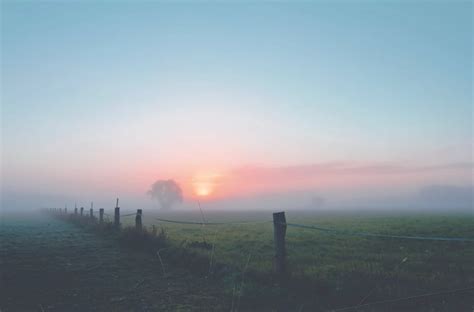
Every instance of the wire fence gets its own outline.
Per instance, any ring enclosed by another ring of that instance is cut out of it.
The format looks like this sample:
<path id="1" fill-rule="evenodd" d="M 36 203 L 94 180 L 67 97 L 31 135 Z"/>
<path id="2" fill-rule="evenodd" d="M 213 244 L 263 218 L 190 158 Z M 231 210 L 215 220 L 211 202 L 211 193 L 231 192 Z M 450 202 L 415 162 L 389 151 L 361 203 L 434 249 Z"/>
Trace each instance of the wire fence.
<path id="1" fill-rule="evenodd" d="M 311 225 L 298 224 L 294 223 L 280 223 L 279 224 L 288 226 L 293 227 L 315 230 L 323 232 L 330 234 L 352 236 L 366 237 L 383 238 L 390 238 L 401 239 L 418 240 L 441 241 L 468 242 L 474 242 L 474 238 L 450 237 L 417 236 L 397 235 L 364 232 L 350 231 L 327 228 Z M 274 221 L 244 221 L 222 222 L 208 222 L 188 221 L 174 220 L 158 218 L 153 218 L 156 220 L 169 223 L 192 225 L 222 225 L 245 224 L 270 223 Z"/>
<path id="2" fill-rule="evenodd" d="M 138 214 L 136 213 L 128 213 L 130 214 L 120 215 L 120 217 L 126 217 L 135 216 Z"/>
<path id="3" fill-rule="evenodd" d="M 315 225 L 303 224 L 288 222 L 278 222 L 270 220 L 255 221 L 245 220 L 222 222 L 213 222 L 205 221 L 204 217 L 202 221 L 192 221 L 168 219 L 155 217 L 149 218 L 161 222 L 186 225 L 211 226 L 217 226 L 255 224 L 266 224 L 273 223 L 274 227 L 281 226 L 317 231 L 325 234 L 338 236 L 339 235 L 346 236 L 371 238 L 428 241 L 438 241 L 458 243 L 474 243 L 474 238 L 466 237 L 425 236 L 419 235 L 396 235 L 361 231 L 343 230 Z M 439 296 L 465 292 L 474 291 L 474 286 L 468 287 L 428 292 L 418 295 L 395 298 L 364 303 L 365 297 L 359 304 L 328 310 L 335 312 L 354 310 L 362 308 L 413 300 L 435 296 Z M 140 213 L 136 212 L 119 215 L 121 217 L 142 216 L 141 210 Z M 109 220 L 113 219 L 116 215 L 103 212 L 103 214 Z M 210 271 L 212 265 L 215 246 L 213 242 L 210 264 Z M 250 253 L 248 259 L 246 266 L 247 267 L 250 260 Z"/>
<path id="4" fill-rule="evenodd" d="M 158 218 L 153 218 L 156 220 L 169 223 L 181 224 L 194 225 L 222 225 L 243 224 L 248 224 L 265 223 L 269 223 L 273 221 L 243 221 L 223 222 L 205 222 L 187 221 L 173 220 Z"/>
<path id="5" fill-rule="evenodd" d="M 419 236 L 393 235 L 387 234 L 370 233 L 364 232 L 347 231 L 327 228 L 314 226 L 310 225 L 306 225 L 291 223 L 280 223 L 283 225 L 300 228 L 315 230 L 324 232 L 330 234 L 365 237 L 384 238 L 406 239 L 413 240 L 419 240 L 442 241 L 470 242 L 474 242 L 474 239 L 469 238 L 447 237 L 441 237 Z"/>
<path id="6" fill-rule="evenodd" d="M 415 235 L 411 236 L 407 235 L 396 235 L 377 233 L 353 231 L 341 230 L 312 225 L 284 222 L 286 223 L 277 223 L 280 225 L 297 228 L 313 230 L 332 235 L 339 235 L 370 238 L 395 239 L 406 240 L 431 241 L 458 242 L 470 243 L 474 242 L 474 238 L 456 237 L 426 236 Z M 445 290 L 423 293 L 424 294 L 396 298 L 384 300 L 375 301 L 367 303 L 363 303 L 366 298 L 356 305 L 327 310 L 333 312 L 339 312 L 352 310 L 357 311 L 358 309 L 409 301 L 419 299 L 465 292 L 474 290 L 474 286 L 469 287 Z M 230 225 L 237 224 L 260 223 L 270 223 L 274 221 L 245 221 L 223 222 L 206 222 L 186 221 L 155 218 L 158 221 L 177 224 L 192 225 Z"/>

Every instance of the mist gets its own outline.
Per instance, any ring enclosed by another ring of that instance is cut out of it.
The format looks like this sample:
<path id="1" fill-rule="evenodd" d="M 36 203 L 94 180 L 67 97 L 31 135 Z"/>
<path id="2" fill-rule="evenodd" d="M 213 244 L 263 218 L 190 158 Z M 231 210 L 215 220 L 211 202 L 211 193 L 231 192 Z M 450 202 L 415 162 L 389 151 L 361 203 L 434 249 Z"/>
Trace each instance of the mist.
<path id="1" fill-rule="evenodd" d="M 403 192 L 386 190 L 360 189 L 356 191 L 338 190 L 308 190 L 281 192 L 276 192 L 246 196 L 238 196 L 220 199 L 184 198 L 178 184 L 173 184 L 173 180 L 160 180 L 155 182 L 146 195 L 128 194 L 121 196 L 117 194 L 112 194 L 108 197 L 103 194 L 81 194 L 77 196 L 53 193 L 39 193 L 2 192 L 1 206 L 3 211 L 11 210 L 15 211 L 35 209 L 41 207 L 63 207 L 67 204 L 69 208 L 74 206 L 75 201 L 80 206 L 88 207 L 90 202 L 94 201 L 96 207 L 110 208 L 114 207 L 116 197 L 120 197 L 121 206 L 125 211 L 140 208 L 147 210 L 184 211 L 198 209 L 198 199 L 204 209 L 225 211 L 274 210 L 347 211 L 367 210 L 378 211 L 389 211 L 398 210 L 404 212 L 434 211 L 439 212 L 454 213 L 461 212 L 474 213 L 474 190 L 472 185 L 425 185 L 410 191 Z"/>

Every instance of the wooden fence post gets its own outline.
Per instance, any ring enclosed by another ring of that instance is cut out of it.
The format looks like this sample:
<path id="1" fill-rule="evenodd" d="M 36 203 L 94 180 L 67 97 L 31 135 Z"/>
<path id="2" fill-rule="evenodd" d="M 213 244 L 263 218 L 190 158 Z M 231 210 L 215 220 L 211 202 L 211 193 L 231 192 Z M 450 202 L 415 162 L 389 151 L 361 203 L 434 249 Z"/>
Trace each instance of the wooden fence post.
<path id="1" fill-rule="evenodd" d="M 78 210 L 77 207 L 75 207 L 74 212 L 75 216 L 76 215 L 78 214 Z"/>
<path id="2" fill-rule="evenodd" d="M 93 202 L 91 202 L 90 215 L 90 219 L 93 219 Z"/>
<path id="3" fill-rule="evenodd" d="M 274 236 L 275 257 L 274 260 L 274 268 L 275 272 L 280 278 L 280 280 L 284 280 L 287 276 L 287 271 L 286 250 L 285 245 L 286 225 L 286 221 L 285 212 L 278 212 L 273 214 Z"/>
<path id="4" fill-rule="evenodd" d="M 119 201 L 119 199 L 117 198 L 115 210 L 114 217 L 114 225 L 116 228 L 120 227 L 120 209 L 118 205 Z"/>
<path id="5" fill-rule="evenodd" d="M 135 217 L 136 230 L 140 230 L 141 232 L 142 228 L 142 209 L 137 209 L 136 218 Z"/>
<path id="6" fill-rule="evenodd" d="M 80 215 L 83 216 L 83 212 L 84 208 L 82 206 L 80 209 Z"/>
<path id="7" fill-rule="evenodd" d="M 101 208 L 99 210 L 99 223 L 102 224 L 103 224 L 103 220 L 104 210 L 105 209 Z"/>

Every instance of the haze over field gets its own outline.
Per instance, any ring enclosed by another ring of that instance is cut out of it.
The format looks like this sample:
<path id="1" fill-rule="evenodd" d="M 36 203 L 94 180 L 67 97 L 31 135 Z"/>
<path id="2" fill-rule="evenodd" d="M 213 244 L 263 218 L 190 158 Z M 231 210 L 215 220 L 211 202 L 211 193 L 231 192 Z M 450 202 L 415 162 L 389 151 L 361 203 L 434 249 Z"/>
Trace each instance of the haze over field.
<path id="1" fill-rule="evenodd" d="M 159 208 L 157 192 L 153 198 L 146 194 L 156 181 L 174 180 L 181 190 L 183 201 L 173 201 L 172 209 L 197 208 L 197 199 L 208 209 L 394 209 L 433 209 L 445 211 L 473 211 L 472 2 L 336 3 L 203 3 L 197 4 L 76 2 L 67 4 L 2 1 L 2 113 L 2 208 L 22 209 L 78 203 L 85 206 L 92 200 L 100 207 L 112 207 L 118 195 L 124 208 Z"/>

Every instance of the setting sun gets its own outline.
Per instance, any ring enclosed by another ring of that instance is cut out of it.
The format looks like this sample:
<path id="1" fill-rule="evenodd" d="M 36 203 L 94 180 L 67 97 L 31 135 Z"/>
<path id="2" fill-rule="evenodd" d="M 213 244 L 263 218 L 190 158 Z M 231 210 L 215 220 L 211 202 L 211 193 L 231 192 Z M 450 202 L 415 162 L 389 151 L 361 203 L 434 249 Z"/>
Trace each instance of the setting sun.
<path id="1" fill-rule="evenodd" d="M 195 195 L 205 197 L 211 194 L 213 189 L 211 185 L 204 183 L 200 183 L 195 185 Z"/>
<path id="2" fill-rule="evenodd" d="M 207 197 L 214 193 L 216 187 L 217 181 L 216 181 L 219 176 L 220 175 L 214 174 L 198 174 L 194 176 L 192 184 L 193 184 L 193 190 L 195 195 L 201 197 Z"/>

